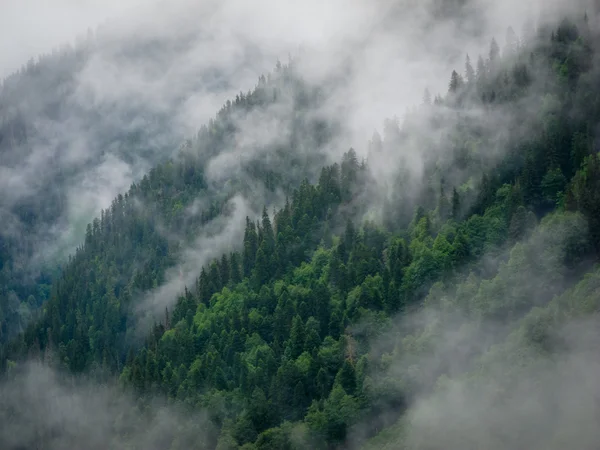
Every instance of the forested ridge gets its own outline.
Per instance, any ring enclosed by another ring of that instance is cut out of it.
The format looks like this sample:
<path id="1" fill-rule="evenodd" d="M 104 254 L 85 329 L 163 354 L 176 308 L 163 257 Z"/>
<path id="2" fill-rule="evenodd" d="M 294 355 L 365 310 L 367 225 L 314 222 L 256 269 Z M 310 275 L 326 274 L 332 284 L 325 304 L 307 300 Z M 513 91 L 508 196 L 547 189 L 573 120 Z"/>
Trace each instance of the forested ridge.
<path id="1" fill-rule="evenodd" d="M 230 68 L 197 64 L 192 67 L 181 67 L 179 59 L 194 53 L 198 31 L 182 27 L 159 39 L 130 30 L 128 35 L 116 37 L 109 23 L 78 38 L 73 45 L 64 45 L 36 58 L 30 58 L 21 69 L 0 81 L 0 213 L 3 226 L 0 233 L 0 341 L 4 342 L 22 331 L 49 296 L 50 286 L 71 253 L 85 236 L 86 225 L 119 193 L 124 194 L 132 182 L 138 182 L 153 167 L 174 155 L 188 132 L 184 109 L 193 96 L 236 91 L 235 78 L 228 78 Z M 160 89 L 163 82 L 174 77 L 178 80 L 166 92 Z M 240 58 L 235 64 L 251 67 L 255 62 Z"/>
<path id="2" fill-rule="evenodd" d="M 1 348 L 0 362 L 5 378 L 18 377 L 27 358 L 106 384 L 116 383 L 135 398 L 132 407 L 150 422 L 158 417 L 157 403 L 184 411 L 184 418 L 167 427 L 152 444 L 135 439 L 137 423 L 124 427 L 119 416 L 107 421 L 108 434 L 96 445 L 139 448 L 293 449 L 298 448 L 559 448 L 572 442 L 576 448 L 592 448 L 600 437 L 594 430 L 594 396 L 598 390 L 590 375 L 596 362 L 580 373 L 560 356 L 590 355 L 596 338 L 571 331 L 573 321 L 594 322 L 600 299 L 597 263 L 600 248 L 600 167 L 596 134 L 600 113 L 598 37 L 587 16 L 577 15 L 519 37 L 509 28 L 504 49 L 493 40 L 488 54 L 473 61 L 467 55 L 464 70 L 452 72 L 447 93 L 433 97 L 426 91 L 421 105 L 408 113 L 401 124 L 396 118 L 385 121 L 383 136 L 375 132 L 364 161 L 350 148 L 339 161 L 329 161 L 324 149 L 343 131 L 337 122 L 312 113 L 326 99 L 324 88 L 306 83 L 292 61 L 259 80 L 256 89 L 231 101 L 184 146 L 177 157 L 154 168 L 88 226 L 85 239 L 53 283 L 46 302 L 24 332 Z M 270 112 L 281 101 L 292 105 L 291 129 L 284 138 L 264 143 L 217 184 L 208 158 L 227 152 L 240 136 L 239 118 L 258 111 Z M 204 247 L 217 240 L 227 221 L 238 221 L 243 232 L 197 268 L 192 284 L 182 279 L 175 304 L 164 299 L 152 325 L 140 317 L 139 306 L 160 295 L 198 234 L 205 234 Z M 16 445 L 7 440 L 8 449 L 81 443 L 76 433 L 59 424 L 39 425 Z M 12 412 L 0 411 L 7 424 L 25 420 L 11 404 Z M 577 379 L 591 391 L 589 400 L 578 388 Z M 420 170 L 414 171 L 414 149 L 418 149 Z M 536 407 L 520 403 L 526 392 Z"/>

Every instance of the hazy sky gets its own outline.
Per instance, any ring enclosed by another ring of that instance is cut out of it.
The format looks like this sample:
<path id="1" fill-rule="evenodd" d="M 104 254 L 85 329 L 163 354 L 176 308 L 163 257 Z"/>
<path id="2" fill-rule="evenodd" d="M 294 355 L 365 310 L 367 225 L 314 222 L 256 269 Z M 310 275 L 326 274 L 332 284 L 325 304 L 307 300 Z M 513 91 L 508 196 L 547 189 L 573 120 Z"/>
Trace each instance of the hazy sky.
<path id="1" fill-rule="evenodd" d="M 73 42 L 76 36 L 86 32 L 89 27 L 94 28 L 108 18 L 115 17 L 134 11 L 142 5 L 157 2 L 154 0 L 0 0 L 0 59 L 0 76 L 4 77 L 17 69 L 31 57 L 47 52 L 64 43 Z"/>

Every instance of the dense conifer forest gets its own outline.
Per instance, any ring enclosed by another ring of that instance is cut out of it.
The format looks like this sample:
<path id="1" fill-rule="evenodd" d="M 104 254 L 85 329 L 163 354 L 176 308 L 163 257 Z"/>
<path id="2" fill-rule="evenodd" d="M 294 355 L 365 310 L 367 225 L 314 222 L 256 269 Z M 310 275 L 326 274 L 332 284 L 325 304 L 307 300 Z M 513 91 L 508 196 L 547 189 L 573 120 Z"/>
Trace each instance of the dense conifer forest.
<path id="1" fill-rule="evenodd" d="M 154 166 L 87 226 L 84 239 L 62 267 L 27 285 L 28 291 L 16 291 L 9 251 L 0 260 L 0 367 L 3 379 L 0 389 L 0 448 L 283 449 L 594 448 L 600 438 L 597 423 L 597 316 L 600 306 L 600 161 L 597 132 L 600 119 L 600 35 L 587 14 L 577 12 L 547 26 L 531 27 L 520 36 L 509 27 L 503 48 L 493 39 L 486 55 L 466 57 L 464 65 L 449 74 L 447 93 L 430 93 L 401 120 L 391 117 L 371 139 L 364 159 L 351 147 L 338 157 L 327 151 L 345 131 L 340 121 L 317 114 L 337 80 L 308 81 L 294 58 L 260 78 L 253 90 L 233 98 L 168 160 Z M 229 156 L 252 117 L 268 121 L 282 102 L 290 108 L 289 129 L 281 137 L 258 142 L 252 152 Z M 46 382 L 57 395 L 71 398 L 63 407 L 72 412 L 94 407 L 104 412 L 85 420 L 70 412 L 52 420 L 40 420 L 30 404 L 38 404 L 48 415 L 56 406 L 41 393 Z M 221 154 L 228 169 L 222 177 L 214 174 Z M 20 77 L 45 68 L 35 65 Z M 23 332 L 12 331 L 16 320 Z"/>

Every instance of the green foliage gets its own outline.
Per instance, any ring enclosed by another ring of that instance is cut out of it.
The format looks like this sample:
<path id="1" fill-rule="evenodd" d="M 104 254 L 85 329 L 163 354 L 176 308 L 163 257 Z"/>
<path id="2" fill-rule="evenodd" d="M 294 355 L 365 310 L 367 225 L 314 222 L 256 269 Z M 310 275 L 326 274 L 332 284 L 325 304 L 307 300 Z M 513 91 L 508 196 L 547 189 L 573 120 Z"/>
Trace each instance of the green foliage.
<path id="1" fill-rule="evenodd" d="M 61 365 L 74 372 L 102 369 L 117 376 L 142 399 L 160 395 L 170 402 L 209 410 L 211 422 L 221 430 L 216 448 L 295 449 L 301 441 L 317 448 L 343 444 L 359 421 L 370 436 L 404 413 L 418 394 L 446 388 L 453 378 L 475 368 L 492 343 L 476 339 L 487 324 L 496 323 L 501 336 L 550 352 L 554 343 L 548 331 L 557 320 L 555 310 L 570 316 L 597 311 L 596 276 L 590 274 L 572 293 L 561 295 L 566 285 L 581 273 L 600 246 L 600 159 L 590 154 L 589 117 L 570 113 L 588 103 L 574 91 L 589 88 L 586 48 L 575 29 L 563 24 L 553 38 L 530 49 L 543 60 L 532 60 L 514 44 L 502 57 L 494 40 L 487 61 L 479 59 L 476 74 L 468 61 L 466 80 L 453 71 L 448 96 L 428 106 L 415 123 L 431 123 L 432 132 L 443 130 L 443 152 L 413 127 L 409 116 L 402 128 L 392 119 L 373 147 L 395 147 L 413 132 L 427 157 L 421 180 L 401 169 L 382 208 L 383 225 L 361 220 L 370 209 L 371 164 L 377 165 L 377 157 L 361 164 L 351 148 L 339 163 L 322 167 L 316 184 L 309 181 L 308 168 L 323 165 L 318 154 L 297 173 L 287 174 L 287 168 L 302 164 L 297 157 L 301 143 L 292 139 L 285 149 L 265 149 L 280 158 L 274 166 L 257 158 L 243 167 L 244 176 L 232 178 L 223 193 L 206 183 L 202 155 L 215 155 L 235 141 L 235 115 L 246 109 L 268 107 L 271 98 L 287 94 L 296 99 L 307 96 L 318 104 L 318 91 L 307 87 L 286 68 L 280 67 L 281 76 L 270 83 L 261 82 L 254 92 L 228 103 L 192 143 L 194 151 L 155 168 L 88 227 L 86 238 L 54 284 L 39 319 L 1 355 L 3 364 L 28 354 L 54 354 Z M 175 308 L 166 310 L 139 346 L 131 346 L 132 328 L 130 311 L 136 300 L 166 282 L 166 270 L 175 266 L 185 246 L 196 234 L 228 221 L 228 200 L 251 186 L 254 179 L 269 187 L 267 197 L 253 200 L 269 205 L 277 188 L 288 195 L 285 204 L 270 216 L 265 206 L 260 217 L 246 217 L 243 239 L 198 269 L 198 280 L 180 294 Z M 510 117 L 516 133 L 485 134 L 482 129 L 499 126 L 484 117 L 456 117 L 456 112 L 473 105 Z M 438 319 L 401 331 L 395 330 L 393 318 L 421 312 L 425 306 L 440 312 Z M 459 361 L 431 357 L 440 347 L 465 345 Z M 307 134 L 316 148 L 328 140 L 296 121 L 293 136 Z M 520 96 L 530 96 L 539 114 L 523 118 Z M 199 214 L 185 214 L 199 195 L 208 206 Z M 552 79 L 539 91 L 530 87 L 534 75 Z M 455 324 L 457 315 L 467 319 L 450 338 L 443 332 Z M 0 303 L 0 321 L 15 312 Z M 168 239 L 162 231 L 163 226 L 183 239 Z M 410 428 L 402 421 L 401 435 Z M 0 299 L 13 299 L 2 290 Z M 298 106 L 299 117 L 308 110 Z"/>

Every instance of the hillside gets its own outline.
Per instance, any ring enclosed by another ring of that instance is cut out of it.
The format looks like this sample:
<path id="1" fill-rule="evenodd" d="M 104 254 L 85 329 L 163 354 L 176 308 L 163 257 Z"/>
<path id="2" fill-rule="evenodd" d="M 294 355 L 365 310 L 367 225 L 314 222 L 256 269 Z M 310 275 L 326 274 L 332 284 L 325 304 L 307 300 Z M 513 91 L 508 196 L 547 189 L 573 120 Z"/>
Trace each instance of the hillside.
<path id="1" fill-rule="evenodd" d="M 443 448 L 594 448 L 599 437 L 595 422 L 597 318 L 600 296 L 597 262 L 600 254 L 600 162 L 596 137 L 600 114 L 597 17 L 577 12 L 520 37 L 510 28 L 504 49 L 493 39 L 488 53 L 451 74 L 445 95 L 424 94 L 423 103 L 399 119 L 386 119 L 382 135 L 375 133 L 363 160 L 353 148 L 332 152 L 344 140 L 344 115 L 323 114 L 340 83 L 339 77 L 310 81 L 302 75 L 302 61 L 293 61 L 260 78 L 255 89 L 228 102 L 171 160 L 156 165 L 87 227 L 84 240 L 54 280 L 38 317 L 18 336 L 0 348 L 5 405 L 0 406 L 0 445 L 4 448 L 154 448 L 158 449 Z"/>
<path id="2" fill-rule="evenodd" d="M 250 80 L 245 71 L 264 66 L 262 55 L 250 47 L 240 49 L 234 62 L 228 61 L 225 54 L 221 61 L 198 61 L 197 50 L 207 43 L 208 37 L 199 36 L 200 31 L 183 27 L 160 39 L 135 29 L 119 30 L 117 25 L 106 25 L 78 40 L 28 62 L 19 71 L 0 81 L 0 220 L 3 225 L 0 233 L 0 342 L 20 332 L 48 297 L 52 280 L 85 236 L 86 225 L 108 207 L 113 199 L 143 177 L 151 168 L 177 154 L 180 145 L 198 126 L 196 120 L 207 121 L 224 99 L 250 87 Z"/>

